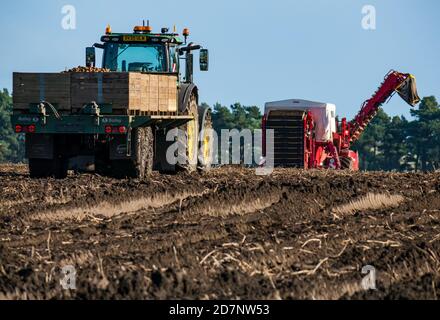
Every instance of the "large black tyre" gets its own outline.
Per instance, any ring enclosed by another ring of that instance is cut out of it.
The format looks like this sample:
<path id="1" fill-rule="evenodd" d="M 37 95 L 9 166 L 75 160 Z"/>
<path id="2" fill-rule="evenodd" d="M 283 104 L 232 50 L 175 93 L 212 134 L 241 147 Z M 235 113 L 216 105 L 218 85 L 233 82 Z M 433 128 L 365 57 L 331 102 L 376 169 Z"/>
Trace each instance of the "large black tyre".
<path id="1" fill-rule="evenodd" d="M 175 140 L 167 141 L 167 136 L 169 131 L 162 129 L 155 131 L 155 149 L 154 154 L 155 158 L 154 163 L 154 170 L 159 172 L 161 174 L 175 174 L 177 171 L 176 165 L 167 159 L 167 153 L 173 146 L 176 142 Z M 172 138 L 176 137 L 175 136 L 173 130 L 172 128 L 171 133 L 173 133 Z M 173 156 L 177 156 L 176 151 Z"/>
<path id="2" fill-rule="evenodd" d="M 198 166 L 199 170 L 204 171 L 208 171 L 212 168 L 213 158 L 213 129 L 212 116 L 210 108 L 206 107 L 198 107 L 199 119 L 199 123 L 200 133 L 198 157 Z"/>
<path id="3" fill-rule="evenodd" d="M 131 144 L 132 155 L 131 159 L 119 160 L 113 160 L 111 164 L 112 175 L 117 178 L 134 178 L 141 179 L 149 177 L 153 171 L 154 151 L 154 139 L 152 127 L 146 127 L 144 128 L 134 128 L 132 134 L 132 146 Z"/>
<path id="4" fill-rule="evenodd" d="M 31 178 L 48 178 L 52 177 L 58 179 L 65 179 L 68 174 L 68 159 L 63 157 L 59 157 L 52 159 L 41 159 L 29 158 L 29 172 Z"/>
<path id="5" fill-rule="evenodd" d="M 179 127 L 179 133 L 177 137 L 178 147 L 178 159 L 177 168 L 189 172 L 193 172 L 197 170 L 198 162 L 198 151 L 199 141 L 198 137 L 199 133 L 199 121 L 197 99 L 195 95 L 192 95 L 189 101 L 185 111 L 185 115 L 191 115 L 195 119 Z"/>
<path id="6" fill-rule="evenodd" d="M 348 157 L 340 157 L 341 167 L 341 169 L 346 170 L 353 171 L 354 169 L 354 162 L 352 158 Z"/>

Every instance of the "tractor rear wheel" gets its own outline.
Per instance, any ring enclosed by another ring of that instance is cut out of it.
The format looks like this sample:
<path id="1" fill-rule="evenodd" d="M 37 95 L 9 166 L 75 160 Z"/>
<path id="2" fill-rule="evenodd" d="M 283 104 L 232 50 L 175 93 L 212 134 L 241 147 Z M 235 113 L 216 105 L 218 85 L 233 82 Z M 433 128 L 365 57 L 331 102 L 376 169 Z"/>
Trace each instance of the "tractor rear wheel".
<path id="1" fill-rule="evenodd" d="M 134 128 L 132 134 L 132 143 L 131 147 L 132 153 L 131 159 L 117 160 L 112 160 L 112 175 L 118 178 L 133 178 L 142 179 L 150 176 L 153 170 L 154 150 L 154 139 L 152 127 L 147 127 L 145 128 Z"/>
<path id="2" fill-rule="evenodd" d="M 201 134 L 199 145 L 198 160 L 199 165 L 198 166 L 200 170 L 205 171 L 210 171 L 213 161 L 213 138 L 212 134 L 213 126 L 212 119 L 211 110 L 208 108 L 199 107 L 198 111 L 199 113 L 199 126 L 201 130 L 200 134 Z"/>
<path id="3" fill-rule="evenodd" d="M 29 158 L 29 172 L 31 178 L 47 178 L 52 177 L 58 179 L 65 179 L 68 174 L 68 159 L 63 157 L 57 157 L 53 159 L 43 159 Z"/>
<path id="4" fill-rule="evenodd" d="M 178 145 L 178 160 L 179 160 L 177 165 L 179 169 L 189 172 L 193 172 L 197 170 L 198 147 L 199 145 L 198 141 L 199 129 L 199 123 L 198 112 L 197 99 L 195 95 L 192 95 L 189 101 L 185 111 L 185 115 L 193 116 L 193 120 L 190 121 L 180 127 L 179 128 L 179 132 L 177 137 Z"/>

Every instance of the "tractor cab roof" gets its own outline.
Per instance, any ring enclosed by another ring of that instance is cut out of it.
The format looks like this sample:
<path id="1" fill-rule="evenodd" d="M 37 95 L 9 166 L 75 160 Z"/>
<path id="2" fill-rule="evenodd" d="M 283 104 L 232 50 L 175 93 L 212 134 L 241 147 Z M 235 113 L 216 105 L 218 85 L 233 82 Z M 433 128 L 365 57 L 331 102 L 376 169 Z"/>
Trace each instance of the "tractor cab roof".
<path id="1" fill-rule="evenodd" d="M 111 33 L 113 34 L 108 34 L 101 37 L 101 41 L 105 43 L 129 43 L 133 44 L 134 43 L 138 44 L 145 43 L 170 43 L 180 45 L 184 43 L 177 34 L 146 34 L 124 33 Z"/>
<path id="2" fill-rule="evenodd" d="M 136 26 L 133 33 L 113 33 L 109 25 L 106 29 L 106 34 L 101 37 L 101 41 L 105 43 L 128 43 L 132 44 L 134 43 L 138 44 L 147 43 L 155 44 L 163 43 L 161 44 L 169 43 L 179 45 L 183 44 L 182 40 L 177 33 L 168 33 L 168 29 L 164 28 L 162 29 L 162 33 L 153 33 L 151 26 Z"/>

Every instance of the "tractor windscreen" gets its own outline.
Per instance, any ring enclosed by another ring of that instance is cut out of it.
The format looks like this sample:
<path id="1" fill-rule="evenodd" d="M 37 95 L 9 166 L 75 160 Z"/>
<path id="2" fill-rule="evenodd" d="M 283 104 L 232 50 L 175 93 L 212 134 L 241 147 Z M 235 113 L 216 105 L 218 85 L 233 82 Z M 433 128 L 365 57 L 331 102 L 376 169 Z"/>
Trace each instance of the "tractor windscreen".
<path id="1" fill-rule="evenodd" d="M 407 102 L 407 103 L 413 107 L 420 102 L 420 98 L 419 98 L 417 90 L 416 80 L 411 74 L 400 87 L 396 90 L 402 99 Z"/>
<path id="2" fill-rule="evenodd" d="M 104 56 L 104 68 L 117 72 L 166 72 L 167 67 L 166 58 L 166 50 L 164 45 L 158 44 L 126 44 L 117 43 L 113 44 L 106 44 Z"/>

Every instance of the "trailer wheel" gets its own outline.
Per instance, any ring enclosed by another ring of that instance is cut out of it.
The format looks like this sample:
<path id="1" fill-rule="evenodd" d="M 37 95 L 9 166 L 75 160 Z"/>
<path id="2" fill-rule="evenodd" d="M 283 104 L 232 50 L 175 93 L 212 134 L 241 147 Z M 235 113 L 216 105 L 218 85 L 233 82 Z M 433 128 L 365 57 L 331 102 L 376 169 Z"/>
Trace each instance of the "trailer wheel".
<path id="1" fill-rule="evenodd" d="M 348 157 L 340 157 L 341 165 L 341 169 L 346 170 L 353 171 L 354 169 L 354 162 L 352 158 Z"/>
<path id="2" fill-rule="evenodd" d="M 178 158 L 179 160 L 177 166 L 179 169 L 189 172 L 193 172 L 197 170 L 198 160 L 197 162 L 198 154 L 198 145 L 199 126 L 198 109 L 196 96 L 192 95 L 189 102 L 185 112 L 186 115 L 191 115 L 195 119 L 179 127 L 179 133 L 177 138 L 178 144 Z"/>
<path id="3" fill-rule="evenodd" d="M 201 130 L 200 134 L 201 134 L 199 145 L 198 160 L 199 165 L 199 169 L 203 171 L 210 171 L 213 161 L 213 142 L 212 132 L 213 128 L 211 111 L 210 108 L 199 107 L 198 111 L 199 115 L 199 126 Z"/>
<path id="4" fill-rule="evenodd" d="M 151 127 L 144 128 L 134 128 L 132 134 L 132 155 L 131 159 L 121 160 L 112 160 L 112 175 L 118 178 L 133 178 L 142 179 L 150 176 L 153 170 L 154 152 L 154 139 L 153 132 Z"/>
<path id="5" fill-rule="evenodd" d="M 58 157 L 54 159 L 43 159 L 29 158 L 29 172 L 31 178 L 47 178 L 52 177 L 58 179 L 66 179 L 68 172 L 68 159 L 63 157 Z"/>

